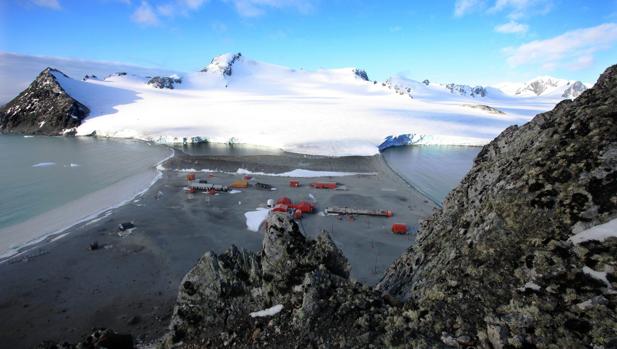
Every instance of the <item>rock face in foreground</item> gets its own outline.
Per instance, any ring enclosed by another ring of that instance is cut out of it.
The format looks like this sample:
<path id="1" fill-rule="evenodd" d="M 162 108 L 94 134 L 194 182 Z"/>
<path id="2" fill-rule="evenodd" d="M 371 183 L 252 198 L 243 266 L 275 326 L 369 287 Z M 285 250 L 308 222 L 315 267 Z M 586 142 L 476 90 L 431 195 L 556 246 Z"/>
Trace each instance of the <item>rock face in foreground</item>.
<path id="1" fill-rule="evenodd" d="M 589 241 L 579 244 L 568 241 L 571 236 L 585 229 L 609 221 L 617 216 L 617 66 L 613 66 L 602 75 L 594 88 L 585 92 L 574 101 L 563 101 L 552 111 L 538 115 L 523 127 L 510 127 L 481 151 L 472 169 L 462 182 L 445 200 L 443 209 L 424 224 L 414 246 L 390 267 L 378 287 L 416 306 L 427 318 L 420 323 L 422 333 L 433 331 L 435 336 L 443 332 L 444 342 L 461 335 L 469 336 L 483 348 L 527 348 L 555 346 L 560 348 L 617 347 L 617 238 L 608 239 L 603 242 Z"/>
<path id="2" fill-rule="evenodd" d="M 369 311 L 383 312 L 385 307 L 378 294 L 366 287 L 349 280 L 349 266 L 346 259 L 327 234 L 323 233 L 314 241 L 306 240 L 299 231 L 296 223 L 284 214 L 274 213 L 269 217 L 261 251 L 257 254 L 239 250 L 234 247 L 223 255 L 207 253 L 186 276 L 181 284 L 176 307 L 173 314 L 169 334 L 164 343 L 164 348 L 215 347 L 231 346 L 242 347 L 310 347 L 317 344 L 341 346 L 366 346 L 373 340 L 369 329 L 372 316 Z M 379 328 L 384 324 L 371 324 Z"/>
<path id="3" fill-rule="evenodd" d="M 63 88 L 55 76 L 70 78 L 59 71 L 51 68 L 46 68 L 39 75 L 27 88 L 14 99 L 0 109 L 0 133 L 15 133 L 49 135 L 60 135 L 80 125 L 82 121 L 89 113 L 89 109 L 84 105 L 70 96 Z"/>

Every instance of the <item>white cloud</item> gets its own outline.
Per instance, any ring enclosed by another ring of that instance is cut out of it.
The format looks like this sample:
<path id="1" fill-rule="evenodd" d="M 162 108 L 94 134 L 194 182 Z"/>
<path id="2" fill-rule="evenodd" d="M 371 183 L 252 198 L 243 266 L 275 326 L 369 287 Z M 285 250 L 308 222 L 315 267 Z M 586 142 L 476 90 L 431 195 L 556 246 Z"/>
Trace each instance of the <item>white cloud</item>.
<path id="1" fill-rule="evenodd" d="M 481 0 L 456 0 L 455 5 L 455 9 L 454 14 L 458 17 L 463 16 L 468 13 L 472 12 L 476 10 L 484 5 L 484 2 Z"/>
<path id="2" fill-rule="evenodd" d="M 268 8 L 275 8 L 279 9 L 284 8 L 290 8 L 303 13 L 311 13 L 314 9 L 314 0 L 226 0 L 224 1 L 233 3 L 236 10 L 241 16 L 248 17 L 254 17 L 263 15 Z"/>
<path id="3" fill-rule="evenodd" d="M 508 18 L 514 20 L 535 15 L 546 14 L 551 10 L 553 5 L 552 0 L 497 0 L 494 5 L 487 11 L 490 13 L 496 13 L 506 11 L 508 11 Z"/>
<path id="4" fill-rule="evenodd" d="M 132 20 L 140 24 L 148 26 L 154 26 L 159 24 L 159 20 L 157 15 L 151 5 L 146 1 L 142 1 L 140 5 L 133 13 L 131 17 Z"/>
<path id="5" fill-rule="evenodd" d="M 31 2 L 35 5 L 52 9 L 56 10 L 60 10 L 61 6 L 58 0 L 32 0 Z"/>
<path id="6" fill-rule="evenodd" d="M 398 32 L 402 31 L 403 28 L 399 25 L 395 25 L 397 26 L 391 26 L 389 29 L 389 31 L 395 33 L 393 32 Z"/>
<path id="7" fill-rule="evenodd" d="M 455 5 L 454 14 L 459 17 L 474 12 L 480 12 L 493 15 L 504 13 L 512 22 L 527 17 L 544 14 L 548 13 L 552 8 L 554 0 L 456 0 Z"/>
<path id="8" fill-rule="evenodd" d="M 509 34 L 518 33 L 520 34 L 525 33 L 529 30 L 528 25 L 516 22 L 512 20 L 508 22 L 500 25 L 499 25 L 494 28 L 496 32 Z"/>
<path id="9" fill-rule="evenodd" d="M 510 66 L 515 67 L 523 65 L 538 65 L 546 70 L 550 70 L 560 67 L 565 67 L 571 69 L 581 69 L 590 65 L 593 63 L 594 53 L 611 48 L 617 41 L 617 23 L 607 23 L 598 26 L 570 31 L 549 39 L 532 41 L 516 47 L 505 48 L 504 52 L 507 56 L 507 61 Z"/>

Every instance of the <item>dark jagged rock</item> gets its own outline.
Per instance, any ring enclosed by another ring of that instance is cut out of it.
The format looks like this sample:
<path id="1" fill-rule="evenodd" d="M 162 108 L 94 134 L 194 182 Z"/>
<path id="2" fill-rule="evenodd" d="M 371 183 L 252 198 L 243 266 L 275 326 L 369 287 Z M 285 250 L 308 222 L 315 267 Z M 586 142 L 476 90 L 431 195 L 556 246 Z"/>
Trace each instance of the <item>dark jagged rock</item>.
<path id="1" fill-rule="evenodd" d="M 173 77 L 163 77 L 158 76 L 151 78 L 147 83 L 147 84 L 160 89 L 173 89 L 175 88 L 175 84 L 179 84 L 183 83 L 181 78 Z"/>
<path id="2" fill-rule="evenodd" d="M 315 240 L 308 240 L 299 232 L 297 224 L 285 214 L 275 213 L 269 217 L 261 251 L 257 254 L 239 250 L 234 247 L 222 255 L 207 253 L 187 275 L 182 281 L 168 336 L 163 343 L 164 348 L 197 346 L 214 347 L 230 346 L 239 347 L 309 347 L 316 344 L 342 346 L 366 346 L 375 340 L 372 330 L 382 327 L 380 323 L 372 324 L 373 316 L 367 312 L 371 309 L 383 315 L 386 308 L 378 294 L 366 287 L 349 280 L 349 266 L 346 259 L 327 234 L 323 233 Z M 250 313 L 281 305 L 283 310 L 271 316 L 253 317 Z"/>
<path id="3" fill-rule="evenodd" d="M 61 135 L 67 130 L 75 129 L 89 113 L 89 109 L 84 105 L 72 97 L 63 89 L 56 76 L 61 76 L 68 79 L 70 78 L 56 69 L 46 68 L 39 75 L 30 85 L 29 87 L 0 109 L 0 133 L 16 133 L 50 135 Z"/>
<path id="4" fill-rule="evenodd" d="M 430 84 L 430 81 L 427 79 L 426 79 L 422 81 L 423 84 L 427 86 L 431 85 Z"/>
<path id="5" fill-rule="evenodd" d="M 356 68 L 354 68 L 353 71 L 354 75 L 361 79 L 365 81 L 369 81 L 369 79 L 368 75 L 365 70 Z"/>
<path id="6" fill-rule="evenodd" d="M 511 126 L 483 149 L 476 158 L 475 165 L 459 186 L 447 196 L 442 210 L 423 224 L 416 244 L 390 267 L 378 287 L 406 301 L 429 317 L 421 326 L 423 332 L 443 333 L 445 343 L 461 335 L 468 335 L 483 348 L 558 347 L 565 348 L 606 347 L 616 339 L 617 239 L 574 246 L 567 238 L 584 229 L 614 219 L 617 214 L 617 66 L 613 66 L 602 75 L 594 88 L 585 92 L 574 101 L 563 101 L 552 111 L 537 115 L 532 121 L 521 127 Z M 610 287 L 590 276 L 589 270 L 606 272 Z M 583 311 L 579 305 L 586 302 L 596 304 Z"/>

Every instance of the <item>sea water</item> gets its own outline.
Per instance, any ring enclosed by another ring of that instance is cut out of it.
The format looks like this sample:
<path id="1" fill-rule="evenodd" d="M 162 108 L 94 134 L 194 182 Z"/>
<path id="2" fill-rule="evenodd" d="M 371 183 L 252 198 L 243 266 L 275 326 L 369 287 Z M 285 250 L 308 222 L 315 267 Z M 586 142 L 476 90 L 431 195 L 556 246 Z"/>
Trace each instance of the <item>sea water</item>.
<path id="1" fill-rule="evenodd" d="M 129 140 L 63 137 L 0 135 L 0 230 L 7 229 L 14 225 L 25 221 L 128 178 L 152 169 L 158 162 L 170 155 L 171 151 L 165 147 L 144 142 Z"/>
<path id="2" fill-rule="evenodd" d="M 441 204 L 448 193 L 459 184 L 462 179 L 472 167 L 475 158 L 481 149 L 479 147 L 425 145 L 419 146 L 409 146 L 390 148 L 384 151 L 382 155 L 390 167 L 414 187 L 435 202 Z"/>

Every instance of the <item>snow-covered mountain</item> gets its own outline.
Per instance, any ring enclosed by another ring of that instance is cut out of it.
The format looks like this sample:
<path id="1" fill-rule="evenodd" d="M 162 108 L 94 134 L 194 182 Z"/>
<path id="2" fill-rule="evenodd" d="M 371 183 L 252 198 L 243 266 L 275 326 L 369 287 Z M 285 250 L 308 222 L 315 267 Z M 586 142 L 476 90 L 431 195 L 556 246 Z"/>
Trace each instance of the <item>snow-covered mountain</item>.
<path id="1" fill-rule="evenodd" d="M 315 71 L 298 70 L 252 60 L 238 53 L 215 57 L 202 71 L 180 74 L 143 69 L 109 70 L 118 66 L 93 65 L 77 62 L 66 75 L 57 74 L 56 79 L 66 93 L 87 107 L 91 112 L 76 129 L 78 135 L 96 134 L 100 136 L 129 137 L 168 143 L 207 139 L 212 142 L 237 142 L 275 147 L 294 152 L 324 155 L 361 155 L 376 154 L 378 145 L 388 136 L 413 133 L 422 136 L 422 144 L 481 145 L 487 143 L 509 125 L 524 123 L 536 114 L 550 109 L 563 98 L 555 95 L 510 95 L 495 88 L 437 84 L 428 81 L 420 82 L 400 76 L 393 77 L 382 83 L 369 80 L 366 72 L 357 68 L 323 69 Z M 0 64 L 0 76 L 11 75 L 18 63 L 8 68 Z M 76 69 L 81 64 L 89 69 Z M 28 63 L 31 58 L 22 56 Z"/>
<path id="2" fill-rule="evenodd" d="M 579 81 L 575 81 L 560 79 L 548 76 L 541 76 L 524 83 L 504 83 L 496 85 L 495 87 L 510 95 L 519 96 L 555 96 L 559 98 L 577 98 L 582 92 L 590 87 Z"/>

